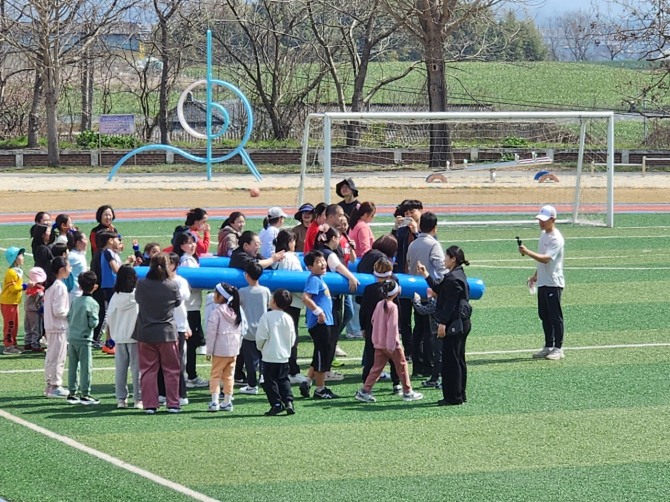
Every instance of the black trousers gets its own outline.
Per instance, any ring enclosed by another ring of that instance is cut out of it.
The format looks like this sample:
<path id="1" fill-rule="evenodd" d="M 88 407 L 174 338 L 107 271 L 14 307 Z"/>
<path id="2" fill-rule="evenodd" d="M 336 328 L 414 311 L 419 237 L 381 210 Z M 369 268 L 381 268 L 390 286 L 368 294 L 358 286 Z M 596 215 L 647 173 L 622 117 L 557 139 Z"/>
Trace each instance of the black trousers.
<path id="1" fill-rule="evenodd" d="M 538 315 L 541 320 L 545 337 L 545 347 L 550 347 L 562 348 L 564 333 L 564 323 L 561 305 L 562 288 L 543 286 L 538 288 Z"/>
<path id="2" fill-rule="evenodd" d="M 412 335 L 412 373 L 415 377 L 421 375 L 427 377 L 432 377 L 433 361 L 433 336 L 431 332 L 430 321 L 429 315 L 422 315 L 415 311 L 414 314 L 414 327 Z"/>
<path id="3" fill-rule="evenodd" d="M 198 347 L 201 346 L 204 338 L 202 329 L 201 314 L 200 310 L 187 311 L 187 318 L 192 334 L 190 338 L 186 342 L 186 371 L 188 380 L 197 378 L 196 362 L 197 356 L 196 352 Z"/>
<path id="4" fill-rule="evenodd" d="M 371 334 L 366 333 L 364 343 L 364 347 L 362 359 L 363 368 L 362 373 L 362 381 L 364 384 L 374 363 L 374 347 L 371 341 Z M 392 382 L 394 386 L 400 384 L 400 380 L 393 361 L 389 359 L 390 370 Z"/>
<path id="5" fill-rule="evenodd" d="M 411 318 L 413 310 L 412 301 L 411 299 L 403 298 L 398 298 L 399 306 L 399 329 L 401 337 L 401 341 L 405 352 L 406 358 L 408 359 L 413 357 L 412 348 L 413 348 L 412 339 L 412 325 Z"/>
<path id="6" fill-rule="evenodd" d="M 263 370 L 264 382 L 263 386 L 268 400 L 271 406 L 286 404 L 293 401 L 293 397 L 289 379 L 289 367 L 288 363 L 275 363 L 263 361 Z"/>
<path id="7" fill-rule="evenodd" d="M 187 391 L 185 383 L 185 354 L 184 350 L 185 342 L 185 332 L 178 332 L 178 338 L 180 357 L 179 393 L 180 398 L 187 398 Z M 165 383 L 162 368 L 159 367 L 157 377 L 158 395 L 162 396 L 166 396 Z"/>
<path id="8" fill-rule="evenodd" d="M 452 404 L 460 404 L 466 401 L 467 369 L 465 357 L 465 350 L 466 340 L 471 328 L 471 324 L 470 320 L 463 320 L 465 331 L 463 335 L 447 337 L 442 338 L 442 387 L 443 397 L 446 402 Z"/>
<path id="9" fill-rule="evenodd" d="M 299 307 L 289 306 L 285 311 L 293 320 L 296 337 L 295 343 L 291 349 L 291 354 L 288 361 L 289 369 L 289 375 L 296 375 L 300 373 L 300 368 L 297 363 L 297 359 L 299 338 L 299 325 L 301 310 Z"/>
<path id="10" fill-rule="evenodd" d="M 257 372 L 260 365 L 260 369 L 262 372 L 261 354 L 256 345 L 256 341 L 242 339 L 242 348 L 241 350 L 242 356 L 237 359 L 243 359 L 247 375 L 247 385 L 251 387 L 256 387 L 258 384 Z"/>

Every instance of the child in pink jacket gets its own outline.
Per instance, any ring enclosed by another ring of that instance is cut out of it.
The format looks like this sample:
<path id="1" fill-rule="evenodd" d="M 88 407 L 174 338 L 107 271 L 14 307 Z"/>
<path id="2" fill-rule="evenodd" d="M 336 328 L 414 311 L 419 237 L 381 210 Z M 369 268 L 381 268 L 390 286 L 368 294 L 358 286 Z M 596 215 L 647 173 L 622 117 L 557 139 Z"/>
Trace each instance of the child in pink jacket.
<path id="1" fill-rule="evenodd" d="M 206 330 L 206 349 L 207 359 L 212 362 L 209 384 L 212 399 L 207 410 L 211 412 L 233 410 L 232 398 L 234 382 L 234 371 L 237 357 L 239 354 L 242 340 L 243 322 L 243 315 L 241 311 L 239 293 L 235 287 L 225 283 L 218 283 L 215 288 L 214 301 L 217 305 L 208 318 Z M 220 381 L 223 381 L 224 395 L 223 403 L 219 404 Z"/>
<path id="2" fill-rule="evenodd" d="M 413 390 L 411 386 L 407 363 L 400 339 L 398 324 L 398 306 L 392 301 L 400 294 L 400 286 L 393 280 L 388 280 L 383 284 L 381 292 L 385 298 L 377 303 L 372 318 L 372 331 L 371 338 L 374 349 L 374 363 L 364 384 L 356 393 L 355 398 L 362 402 L 375 402 L 376 398 L 371 393 L 372 388 L 378 379 L 389 360 L 393 361 L 403 388 L 403 401 L 414 401 L 423 399 L 423 395 Z"/>

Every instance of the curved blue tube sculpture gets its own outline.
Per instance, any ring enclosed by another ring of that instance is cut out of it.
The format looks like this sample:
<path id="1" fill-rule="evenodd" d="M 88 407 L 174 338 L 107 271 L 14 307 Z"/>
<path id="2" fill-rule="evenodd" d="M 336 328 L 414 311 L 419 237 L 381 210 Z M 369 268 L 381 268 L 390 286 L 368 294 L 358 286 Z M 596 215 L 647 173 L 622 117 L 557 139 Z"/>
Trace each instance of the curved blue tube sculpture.
<path id="1" fill-rule="evenodd" d="M 206 267 L 201 264 L 206 258 L 202 258 L 200 268 L 179 268 L 179 275 L 187 279 L 192 288 L 213 289 L 218 282 L 225 282 L 239 288 L 247 285 L 243 272 L 239 269 L 219 267 Z M 284 288 L 292 292 L 302 292 L 310 272 L 278 271 L 266 269 L 260 279 L 260 283 L 272 290 Z M 421 277 L 403 274 L 397 274 L 402 291 L 400 296 L 404 298 L 412 298 L 415 292 L 425 298 L 427 282 Z M 325 273 L 324 280 L 333 294 L 349 294 L 348 281 L 340 273 Z M 481 299 L 485 290 L 485 285 L 481 279 L 469 278 L 470 294 L 471 299 Z M 354 274 L 361 284 L 355 294 L 362 295 L 364 288 L 377 280 L 373 274 Z M 136 267 L 139 278 L 145 278 L 148 267 Z"/>

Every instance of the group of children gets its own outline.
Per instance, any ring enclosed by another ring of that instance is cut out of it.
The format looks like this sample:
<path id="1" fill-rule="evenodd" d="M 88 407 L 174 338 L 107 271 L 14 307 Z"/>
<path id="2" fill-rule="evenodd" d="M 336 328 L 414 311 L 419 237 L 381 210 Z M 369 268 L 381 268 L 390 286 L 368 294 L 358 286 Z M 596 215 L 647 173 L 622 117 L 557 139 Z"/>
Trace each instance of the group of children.
<path id="1" fill-rule="evenodd" d="M 327 270 L 339 272 L 349 280 L 351 292 L 356 290 L 359 282 L 338 259 L 343 245 L 353 257 L 353 244 L 347 236 L 325 222 L 343 221 L 342 210 L 330 212 L 331 207 L 320 203 L 321 212 L 307 203 L 296 213 L 305 234 L 314 233 L 314 248 L 305 254 L 304 261 L 310 274 L 301 296 L 280 288 L 273 292 L 258 283 L 266 262 L 281 269 L 301 269 L 291 266 L 296 244 L 303 245 L 292 232 L 280 229 L 287 215 L 278 207 L 268 211 L 269 222 L 262 236 L 263 252 L 272 258 L 264 261 L 258 249 L 249 253 L 254 259 L 242 261 L 248 286 L 239 289 L 221 282 L 205 301 L 205 329 L 200 328 L 201 291 L 191 289 L 179 275 L 182 305 L 173 312 L 179 332 L 186 335 L 179 341 L 182 358 L 180 392 L 180 405 L 188 404 L 186 388 L 209 386 L 211 397 L 208 411 L 231 411 L 233 388 L 237 380 L 235 368 L 242 362 L 247 371 L 246 384 L 240 391 L 245 394 L 257 394 L 261 384 L 271 405 L 267 414 L 295 413 L 290 383 L 300 383 L 300 394 L 315 399 L 331 399 L 339 397 L 325 385 L 326 380 L 336 380 L 331 372 L 343 319 L 337 319 L 337 310 L 323 277 Z M 92 350 L 96 342 L 96 330 L 108 332 L 108 353 L 115 354 L 115 392 L 119 409 L 128 407 L 128 370 L 132 376 L 134 408 L 143 408 L 137 348 L 133 335 L 138 312 L 134 291 L 138 278 L 133 266 L 146 265 L 162 251 L 158 243 L 148 243 L 142 254 L 134 241 L 134 254 L 124 263 L 120 255 L 123 248 L 121 237 L 113 226 L 114 215 L 111 206 L 102 206 L 96 215 L 101 228 L 91 235 L 95 250 L 90 271 L 86 265 L 87 240 L 67 216 L 58 227 L 59 237 L 67 241 L 71 256 L 50 257 L 46 270 L 35 266 L 28 274 L 29 281 L 23 281 L 23 249 L 9 248 L 6 253 L 9 269 L 5 277 L 0 300 L 4 322 L 4 354 L 19 354 L 21 350 L 17 344 L 18 308 L 22 292 L 26 292 L 26 337 L 24 350 L 43 351 L 40 340 L 44 334 L 48 348 L 45 360 L 46 397 L 64 398 L 70 403 L 95 404 L 99 401 L 91 396 Z M 370 372 L 356 398 L 368 402 L 374 401 L 370 391 L 387 361 L 393 360 L 402 382 L 398 390 L 406 401 L 421 399 L 422 395 L 411 390 L 405 357 L 398 333 L 397 310 L 391 306 L 399 293 L 399 285 L 386 276 L 383 289 L 377 291 L 379 311 L 374 310 L 379 329 L 367 337 L 374 342 L 374 370 Z M 199 223 L 206 222 L 206 212 L 202 216 L 194 215 L 192 224 L 175 233 L 172 250 L 177 256 L 179 266 L 198 267 Z M 314 345 L 311 363 L 306 378 L 296 373 L 297 319 L 301 310 L 291 305 L 296 297 L 306 306 L 306 324 Z M 212 363 L 209 383 L 195 375 L 195 352 L 188 347 L 198 331 L 206 343 L 206 355 Z M 32 235 L 41 253 L 53 249 L 55 239 L 49 235 L 47 213 L 38 213 Z M 347 195 L 354 208 L 361 207 L 353 197 L 357 194 L 352 179 L 338 185 L 338 191 Z M 69 360 L 68 389 L 62 387 L 65 361 Z M 307 211 L 314 214 L 313 218 L 302 218 Z M 101 294 L 104 307 L 94 297 Z"/>

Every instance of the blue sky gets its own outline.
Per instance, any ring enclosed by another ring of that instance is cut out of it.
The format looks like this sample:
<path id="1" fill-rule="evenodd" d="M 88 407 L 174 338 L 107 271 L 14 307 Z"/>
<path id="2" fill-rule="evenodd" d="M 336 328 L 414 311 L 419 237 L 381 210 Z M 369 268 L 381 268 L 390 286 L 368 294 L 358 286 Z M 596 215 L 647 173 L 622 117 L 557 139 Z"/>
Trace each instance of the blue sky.
<path id="1" fill-rule="evenodd" d="M 589 11 L 592 3 L 588 0 L 529 0 L 525 6 L 520 6 L 519 10 L 526 10 L 532 18 L 539 20 L 543 20 L 554 15 L 561 15 L 566 12 L 578 10 L 584 10 Z M 612 10 L 617 10 L 616 6 L 611 5 L 607 0 L 597 0 L 595 3 L 599 4 L 601 9 L 605 10 L 608 5 Z"/>

